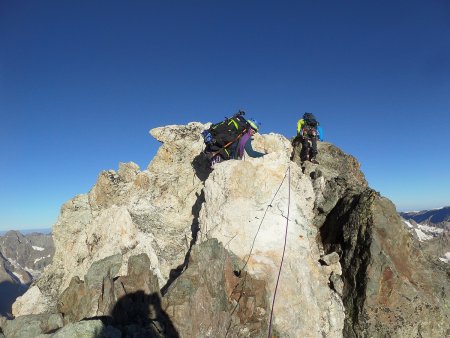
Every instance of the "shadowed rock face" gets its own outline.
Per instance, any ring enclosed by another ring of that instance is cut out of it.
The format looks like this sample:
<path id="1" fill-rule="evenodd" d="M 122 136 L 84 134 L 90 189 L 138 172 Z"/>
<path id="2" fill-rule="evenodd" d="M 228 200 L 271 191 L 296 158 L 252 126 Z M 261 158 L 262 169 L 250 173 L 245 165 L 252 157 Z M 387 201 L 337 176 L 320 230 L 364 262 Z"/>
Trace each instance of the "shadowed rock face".
<path id="1" fill-rule="evenodd" d="M 114 278 L 121 261 L 121 256 L 112 256 L 94 263 L 82 281 L 75 276 L 69 286 L 61 295 L 58 302 L 58 313 L 51 315 L 32 315 L 22 316 L 2 324 L 3 330 L 11 336 L 26 338 L 54 331 L 56 336 L 62 337 L 76 329 L 73 325 L 86 319 L 100 319 L 101 323 L 93 321 L 92 326 L 86 326 L 82 330 L 97 330 L 96 335 L 108 337 L 107 333 L 113 333 L 119 337 L 140 334 L 150 337 L 215 337 L 219 336 L 240 337 L 262 337 L 267 331 L 267 317 L 269 312 L 265 282 L 254 278 L 244 269 L 238 278 L 235 271 L 243 266 L 243 262 L 231 254 L 216 240 L 209 240 L 194 248 L 185 271 L 168 289 L 165 297 L 161 299 L 157 279 L 150 270 L 150 259 L 144 254 L 130 257 L 128 265 L 128 275 Z M 22 323 L 27 323 L 31 328 L 24 329 Z M 48 321 L 53 318 L 53 327 Z M 58 330 L 65 324 L 64 330 Z"/>
<path id="2" fill-rule="evenodd" d="M 26 291 L 28 287 L 10 281 L 4 280 L 0 284 L 0 315 L 8 318 L 12 318 L 11 307 L 17 297 L 23 295 Z M 0 277 L 1 275 L 1 269 L 0 267 Z"/>
<path id="3" fill-rule="evenodd" d="M 267 320 L 270 309 L 267 301 L 266 282 L 262 280 L 257 280 L 246 271 L 241 271 L 239 278 L 236 272 L 243 266 L 242 262 L 232 255 L 215 239 L 211 239 L 195 247 L 190 258 L 189 265 L 185 272 L 172 284 L 162 302 L 164 310 L 171 318 L 183 337 L 260 337 L 265 335 L 267 331 Z"/>
<path id="4" fill-rule="evenodd" d="M 450 286 L 449 282 L 450 270 L 447 265 L 421 251 L 418 243 L 404 227 L 392 203 L 368 188 L 362 194 L 344 197 L 330 214 L 321 230 L 324 246 L 327 251 L 336 251 L 340 253 L 343 272 L 344 290 L 343 300 L 347 311 L 344 332 L 344 337 L 379 336 L 412 337 L 416 336 L 431 337 L 449 336 L 450 332 L 449 320 L 450 314 Z"/>
<path id="5" fill-rule="evenodd" d="M 56 250 L 54 261 L 34 285 L 15 304 L 15 314 L 31 316 L 35 313 L 54 313 L 62 316 L 65 326 L 54 335 L 64 336 L 68 332 L 96 332 L 96 336 L 203 337 L 266 337 L 270 314 L 273 310 L 273 334 L 282 337 L 435 337 L 448 336 L 449 308 L 449 265 L 429 257 L 405 228 L 391 203 L 369 188 L 356 159 L 328 143 L 319 143 L 318 165 L 298 162 L 298 147 L 293 149 L 283 135 L 255 135 L 254 147 L 269 154 L 261 158 L 222 162 L 209 172 L 201 162 L 202 141 L 199 132 L 207 126 L 192 122 L 186 126 L 169 126 L 155 129 L 150 132 L 163 144 L 147 169 L 142 171 L 133 163 L 121 164 L 118 171 L 103 171 L 89 194 L 79 195 L 64 205 L 54 231 Z M 278 294 L 272 309 L 275 286 Z M 276 279 L 282 266 L 279 284 Z"/>
<path id="6" fill-rule="evenodd" d="M 114 279 L 122 263 L 122 257 L 118 255 L 111 256 L 94 263 L 81 281 L 77 276 L 73 278 L 69 286 L 60 296 L 58 302 L 58 312 L 63 315 L 65 323 L 72 323 L 87 318 L 110 316 L 114 313 L 115 320 L 120 321 L 120 311 L 113 310 L 119 300 L 125 296 L 139 292 L 148 295 L 159 292 L 158 280 L 150 270 L 150 260 L 146 254 L 130 257 L 128 264 L 128 274 Z M 126 316 L 125 313 L 121 316 Z"/>
<path id="7" fill-rule="evenodd" d="M 106 332 L 119 332 L 118 336 L 136 333 L 151 337 L 176 337 L 178 334 L 170 319 L 161 307 L 161 297 L 157 278 L 150 269 L 150 260 L 146 254 L 129 257 L 127 275 L 114 278 L 120 267 L 122 259 L 120 255 L 111 256 L 93 264 L 82 282 L 77 276 L 73 278 L 68 288 L 63 292 L 58 301 L 58 311 L 64 319 L 65 324 L 77 323 L 86 318 L 100 318 L 103 322 L 101 332 L 98 336 L 108 336 Z"/>

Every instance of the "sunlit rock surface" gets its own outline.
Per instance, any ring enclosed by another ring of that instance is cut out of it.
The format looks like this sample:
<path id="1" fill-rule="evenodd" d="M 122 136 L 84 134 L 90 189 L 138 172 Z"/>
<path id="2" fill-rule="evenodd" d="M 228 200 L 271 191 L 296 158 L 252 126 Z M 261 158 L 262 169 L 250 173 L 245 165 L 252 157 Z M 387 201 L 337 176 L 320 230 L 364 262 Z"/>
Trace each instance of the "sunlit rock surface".
<path id="1" fill-rule="evenodd" d="M 266 337 L 272 317 L 272 334 L 283 337 L 449 336 L 449 265 L 439 260 L 430 261 L 417 245 L 417 241 L 405 228 L 391 203 L 369 188 L 357 160 L 329 143 L 319 143 L 318 165 L 298 162 L 299 147 L 293 148 L 285 137 L 275 134 L 255 135 L 254 149 L 268 153 L 264 158 L 225 161 L 210 171 L 202 155 L 203 144 L 200 133 L 207 125 L 192 123 L 184 126 L 169 126 L 153 129 L 150 134 L 162 143 L 157 155 L 143 172 L 135 163 L 121 163 L 118 171 L 109 170 L 101 173 L 91 191 L 65 203 L 53 231 L 56 250 L 53 262 L 26 294 L 17 300 L 13 309 L 16 316 L 44 313 L 64 314 L 65 324 L 74 327 L 82 318 L 101 318 L 95 329 L 131 337 L 135 332 L 157 334 L 161 337 Z M 125 319 L 112 310 L 131 302 L 152 310 L 138 311 Z M 148 258 L 148 268 L 140 268 L 138 273 L 130 273 L 129 266 L 136 256 Z M 118 280 L 140 287 L 124 287 L 120 294 Z M 98 271 L 96 283 L 89 282 L 92 271 Z M 155 276 L 151 283 L 134 283 L 150 278 L 142 276 Z M 97 269 L 103 263 L 109 268 Z"/>

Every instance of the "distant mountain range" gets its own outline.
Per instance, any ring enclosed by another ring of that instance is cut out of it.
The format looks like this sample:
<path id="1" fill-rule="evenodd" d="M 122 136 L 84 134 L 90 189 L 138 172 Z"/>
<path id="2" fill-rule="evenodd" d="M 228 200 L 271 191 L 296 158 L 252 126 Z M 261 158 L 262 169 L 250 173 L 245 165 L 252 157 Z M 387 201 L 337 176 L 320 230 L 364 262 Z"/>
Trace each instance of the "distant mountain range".
<path id="1" fill-rule="evenodd" d="M 37 278 L 45 267 L 50 264 L 54 254 L 54 246 L 51 234 L 44 234 L 35 232 L 25 235 L 17 231 L 9 231 L 0 238 L 0 315 L 9 316 L 11 312 L 11 305 L 14 300 L 25 292 L 30 284 Z"/>
<path id="2" fill-rule="evenodd" d="M 450 206 L 444 207 L 439 209 L 425 210 L 421 211 L 403 212 L 398 213 L 405 219 L 408 220 L 413 220 L 418 223 L 422 224 L 436 227 L 444 229 L 450 230 Z"/>
<path id="3" fill-rule="evenodd" d="M 21 234 L 26 235 L 34 233 L 45 234 L 50 234 L 52 230 L 51 228 L 37 228 L 33 229 L 19 229 L 21 230 L 13 229 L 20 232 Z M 5 231 L 0 231 L 0 236 L 4 236 L 7 232 L 14 230 L 9 230 Z"/>
<path id="4" fill-rule="evenodd" d="M 399 213 L 410 232 L 420 241 L 422 249 L 432 255 L 447 263 L 450 263 L 450 206 L 438 209 L 408 212 L 403 212 Z"/>

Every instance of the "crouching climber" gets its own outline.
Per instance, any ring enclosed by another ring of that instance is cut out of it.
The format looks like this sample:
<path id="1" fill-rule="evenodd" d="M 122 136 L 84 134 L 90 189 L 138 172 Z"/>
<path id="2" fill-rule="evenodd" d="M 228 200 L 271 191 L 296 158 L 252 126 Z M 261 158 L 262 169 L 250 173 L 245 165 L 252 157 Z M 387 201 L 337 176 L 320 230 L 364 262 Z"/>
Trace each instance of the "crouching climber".
<path id="1" fill-rule="evenodd" d="M 297 136 L 300 140 L 302 145 L 300 154 L 300 158 L 302 162 L 308 160 L 313 163 L 318 164 L 316 158 L 317 152 L 317 139 L 323 142 L 323 134 L 322 129 L 319 124 L 314 115 L 310 112 L 306 112 L 301 119 L 297 122 Z"/>
<path id="2" fill-rule="evenodd" d="M 260 157 L 266 154 L 253 150 L 251 143 L 252 137 L 259 129 L 259 123 L 255 120 L 250 118 L 248 119 L 244 118 L 245 112 L 240 111 L 231 118 L 227 118 L 223 121 L 212 125 L 209 129 L 202 132 L 203 139 L 206 146 L 204 152 L 208 160 L 211 167 L 212 167 L 217 163 L 230 159 L 242 159 L 244 155 L 244 149 L 250 157 Z"/>

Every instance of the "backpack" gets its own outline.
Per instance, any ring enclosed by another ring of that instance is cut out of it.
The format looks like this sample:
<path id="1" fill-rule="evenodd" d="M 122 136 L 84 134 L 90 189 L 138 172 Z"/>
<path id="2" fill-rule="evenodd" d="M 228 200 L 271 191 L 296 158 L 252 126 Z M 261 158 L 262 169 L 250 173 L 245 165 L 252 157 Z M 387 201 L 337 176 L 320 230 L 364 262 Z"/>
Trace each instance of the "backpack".
<path id="1" fill-rule="evenodd" d="M 319 124 L 315 117 L 312 113 L 305 113 L 303 116 L 303 118 L 305 122 L 306 125 L 312 127 L 317 127 Z"/>
<path id="2" fill-rule="evenodd" d="M 230 154 L 227 148 L 236 141 L 248 130 L 249 126 L 248 122 L 243 116 L 246 112 L 240 111 L 230 118 L 225 118 L 225 120 L 215 124 L 212 124 L 209 129 L 202 131 L 202 135 L 206 146 L 205 153 L 215 155 L 220 154 L 225 159 L 229 159 Z"/>

